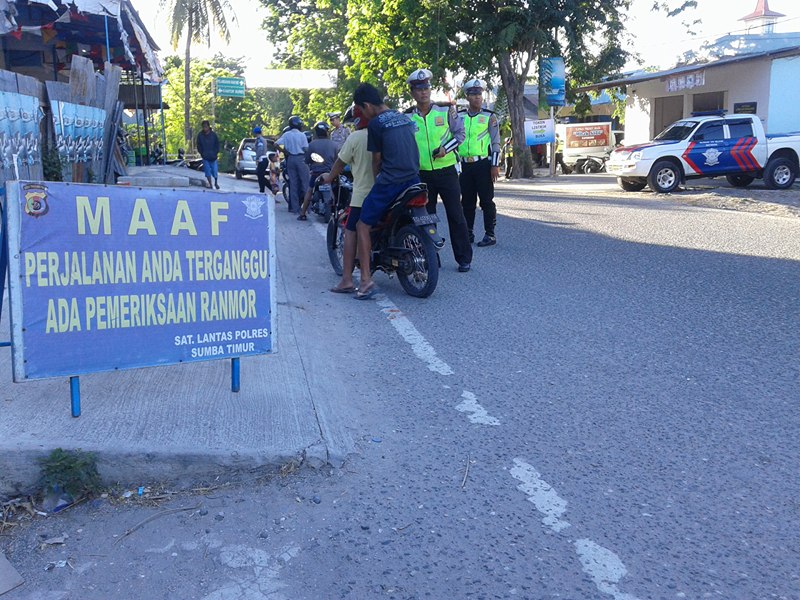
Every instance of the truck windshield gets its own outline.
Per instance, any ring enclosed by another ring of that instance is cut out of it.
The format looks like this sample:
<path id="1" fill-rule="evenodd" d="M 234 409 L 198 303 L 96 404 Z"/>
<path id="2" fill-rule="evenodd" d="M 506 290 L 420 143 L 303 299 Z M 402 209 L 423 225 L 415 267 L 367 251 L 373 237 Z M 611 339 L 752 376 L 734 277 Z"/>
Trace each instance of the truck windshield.
<path id="1" fill-rule="evenodd" d="M 657 136 L 656 136 L 655 140 L 669 141 L 678 141 L 687 138 L 697 125 L 697 121 L 677 121 L 668 127 Z"/>

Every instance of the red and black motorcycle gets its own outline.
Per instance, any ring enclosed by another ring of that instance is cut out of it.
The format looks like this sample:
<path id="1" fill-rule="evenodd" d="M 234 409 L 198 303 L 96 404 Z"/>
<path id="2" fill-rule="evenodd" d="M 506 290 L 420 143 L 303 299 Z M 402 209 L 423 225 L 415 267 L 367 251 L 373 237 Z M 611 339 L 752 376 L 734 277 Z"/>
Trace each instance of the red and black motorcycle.
<path id="1" fill-rule="evenodd" d="M 387 209 L 380 221 L 371 231 L 372 248 L 370 272 L 382 271 L 390 275 L 396 274 L 405 292 L 414 297 L 426 298 L 433 293 L 437 285 L 440 263 L 437 251 L 444 246 L 444 240 L 438 233 L 438 216 L 427 212 L 427 185 L 420 183 L 411 186 L 398 195 Z M 327 234 L 328 255 L 335 272 L 341 276 L 343 269 L 343 247 L 345 227 L 350 208 L 344 205 L 337 208 L 329 222 Z"/>

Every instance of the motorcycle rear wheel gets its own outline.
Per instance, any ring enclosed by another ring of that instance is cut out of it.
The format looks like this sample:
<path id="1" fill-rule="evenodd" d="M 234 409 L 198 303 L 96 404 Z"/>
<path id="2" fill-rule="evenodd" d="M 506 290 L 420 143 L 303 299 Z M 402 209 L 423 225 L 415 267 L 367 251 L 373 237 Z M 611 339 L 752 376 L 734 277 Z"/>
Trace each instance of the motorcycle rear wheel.
<path id="1" fill-rule="evenodd" d="M 346 211 L 341 211 L 337 218 L 329 220 L 326 235 L 328 254 L 330 262 L 337 276 L 343 276 L 343 252 L 345 228 L 347 213 Z"/>
<path id="2" fill-rule="evenodd" d="M 439 267 L 438 258 L 435 246 L 432 240 L 415 226 L 407 225 L 400 229 L 395 240 L 398 245 L 412 250 L 413 255 L 414 267 L 411 273 L 406 275 L 398 271 L 397 275 L 400 283 L 406 293 L 414 297 L 423 298 L 429 297 L 434 291 L 438 282 Z"/>

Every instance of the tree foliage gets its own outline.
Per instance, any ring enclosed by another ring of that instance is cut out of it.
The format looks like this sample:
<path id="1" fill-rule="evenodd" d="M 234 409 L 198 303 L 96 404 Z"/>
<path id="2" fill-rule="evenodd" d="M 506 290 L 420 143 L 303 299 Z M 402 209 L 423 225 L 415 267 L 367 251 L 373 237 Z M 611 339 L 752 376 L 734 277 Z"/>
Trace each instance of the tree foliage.
<path id="1" fill-rule="evenodd" d="M 347 78 L 346 71 L 349 60 L 343 41 L 348 28 L 348 0 L 310 0 L 299 2 L 292 0 L 260 0 L 267 10 L 264 27 L 276 49 L 274 67 L 292 69 L 338 69 L 338 85 L 334 90 L 290 90 L 289 94 L 296 113 L 309 124 L 326 118 L 326 112 L 344 111 L 351 102 L 352 93 L 359 82 Z"/>
<path id="2" fill-rule="evenodd" d="M 186 99 L 184 111 L 184 145 L 188 148 L 192 147 L 193 142 L 192 138 L 191 117 L 189 105 L 192 92 L 190 72 L 192 43 L 203 43 L 209 45 L 215 31 L 226 41 L 230 41 L 230 24 L 235 23 L 235 16 L 228 0 L 160 0 L 167 11 L 172 47 L 176 49 L 181 38 L 185 39 L 184 64 L 184 92 Z"/>
<path id="3" fill-rule="evenodd" d="M 240 76 L 244 71 L 243 59 L 229 58 L 217 54 L 212 60 L 192 60 L 190 67 L 190 79 L 193 93 L 189 101 L 190 122 L 198 132 L 203 119 L 211 120 L 222 143 L 234 146 L 244 137 L 250 137 L 254 126 L 261 125 L 266 134 L 279 133 L 292 111 L 293 106 L 287 90 L 257 89 L 247 89 L 245 99 L 214 97 L 214 82 L 217 77 Z M 164 100 L 171 108 L 165 115 L 165 127 L 168 153 L 176 153 L 178 148 L 184 148 L 184 130 L 182 116 L 176 109 L 184 107 L 184 65 L 181 57 L 173 56 L 165 59 L 165 77 L 167 81 L 163 88 Z"/>

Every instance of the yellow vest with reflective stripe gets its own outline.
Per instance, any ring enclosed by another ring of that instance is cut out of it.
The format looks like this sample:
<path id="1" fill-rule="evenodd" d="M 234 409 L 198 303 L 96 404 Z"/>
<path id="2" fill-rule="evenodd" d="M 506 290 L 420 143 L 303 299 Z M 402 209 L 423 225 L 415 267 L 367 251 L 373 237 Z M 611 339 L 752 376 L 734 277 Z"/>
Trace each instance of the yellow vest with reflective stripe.
<path id="1" fill-rule="evenodd" d="M 484 111 L 482 111 L 472 117 L 469 113 L 463 113 L 463 118 L 466 136 L 464 141 L 458 148 L 458 152 L 461 157 L 472 157 L 477 156 L 489 158 L 489 148 L 491 140 L 488 128 L 491 114 Z"/>
<path id="2" fill-rule="evenodd" d="M 415 136 L 420 156 L 420 170 L 429 171 L 455 165 L 457 161 L 455 152 L 449 152 L 442 158 L 433 159 L 432 155 L 435 150 L 447 142 L 452 136 L 450 130 L 448 118 L 449 106 L 440 106 L 432 104 L 428 113 L 424 118 L 417 111 L 410 114 L 412 120 L 417 127 Z"/>

